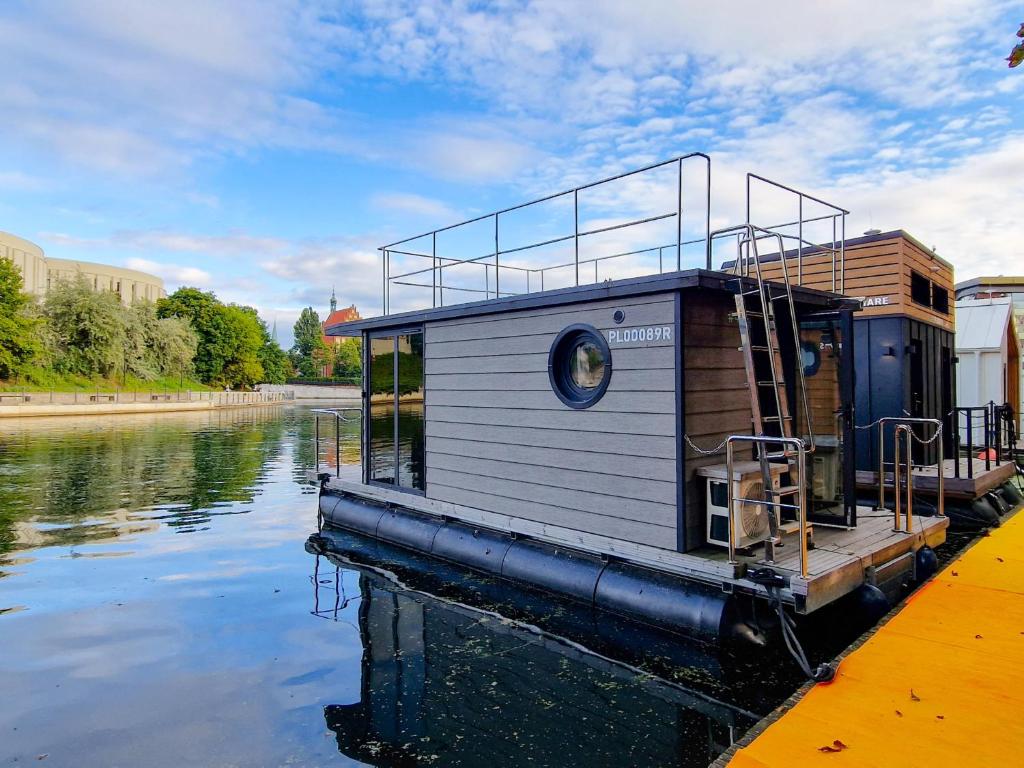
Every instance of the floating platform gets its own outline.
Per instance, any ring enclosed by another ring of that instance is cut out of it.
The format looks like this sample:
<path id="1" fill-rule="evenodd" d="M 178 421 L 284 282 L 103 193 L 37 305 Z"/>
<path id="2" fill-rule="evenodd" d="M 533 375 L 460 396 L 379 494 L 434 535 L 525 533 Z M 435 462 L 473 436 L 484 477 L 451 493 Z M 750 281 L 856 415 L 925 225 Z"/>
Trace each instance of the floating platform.
<path id="1" fill-rule="evenodd" d="M 1024 654 L 1024 517 L 1019 512 L 981 539 L 907 600 L 906 604 L 842 661 L 834 682 L 806 687 L 795 705 L 774 718 L 762 732 L 751 736 L 747 745 L 715 764 L 744 768 L 767 768 L 799 765 L 864 766 L 1019 765 L 1024 744 L 1024 721 L 1019 714 L 1024 703 L 1024 674 L 1019 663 Z"/>
<path id="2" fill-rule="evenodd" d="M 525 519 L 495 515 L 482 510 L 441 502 L 399 491 L 330 475 L 323 486 L 325 492 L 320 501 L 324 522 L 382 538 L 443 558 L 427 544 L 418 547 L 409 537 L 380 529 L 387 509 L 399 509 L 427 516 L 440 523 L 450 520 L 506 536 L 524 537 L 557 549 L 568 549 L 591 555 L 612 559 L 710 585 L 724 593 L 738 592 L 764 596 L 765 588 L 749 578 L 750 572 L 762 565 L 760 547 L 752 554 L 739 553 L 737 564 L 730 564 L 725 549 L 707 546 L 685 554 L 621 541 L 617 542 L 579 531 L 571 531 Z M 815 547 L 808 552 L 808 575 L 806 579 L 799 574 L 799 546 L 792 536 L 789 545 L 779 548 L 772 568 L 790 583 L 781 590 L 781 598 L 799 613 L 809 613 L 850 593 L 866 583 L 879 585 L 914 572 L 914 553 L 923 546 L 935 547 L 944 541 L 949 518 L 915 515 L 911 533 L 893 531 L 893 514 L 860 507 L 856 528 L 814 527 Z M 377 505 L 369 510 L 365 521 L 356 525 L 335 512 L 339 493 Z"/>
<path id="3" fill-rule="evenodd" d="M 1005 461 L 998 465 L 993 461 L 987 470 L 985 460 L 979 459 L 960 458 L 959 460 L 947 459 L 943 461 L 943 479 L 944 493 L 946 497 L 969 501 L 979 498 L 990 491 L 994 490 L 1013 478 L 1015 473 L 1014 462 Z M 916 467 L 912 470 L 914 491 L 923 495 L 936 496 L 938 487 L 937 476 L 937 467 L 933 465 L 928 467 Z M 878 472 L 858 470 L 856 474 L 858 491 L 877 493 L 878 485 Z M 892 473 L 886 473 L 887 498 L 892 499 Z M 959 477 L 957 477 L 955 462 L 959 462 Z"/>

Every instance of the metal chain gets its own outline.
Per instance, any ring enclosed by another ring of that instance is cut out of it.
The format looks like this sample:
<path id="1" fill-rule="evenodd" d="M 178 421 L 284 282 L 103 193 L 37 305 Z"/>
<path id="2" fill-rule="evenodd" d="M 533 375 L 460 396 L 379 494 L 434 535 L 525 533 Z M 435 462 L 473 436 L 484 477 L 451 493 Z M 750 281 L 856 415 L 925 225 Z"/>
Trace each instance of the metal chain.
<path id="1" fill-rule="evenodd" d="M 684 434 L 684 439 L 690 448 L 694 450 L 697 453 L 704 456 L 710 456 L 719 454 L 725 446 L 729 438 L 724 439 L 716 446 L 711 450 L 704 449 L 696 445 L 687 434 Z"/>

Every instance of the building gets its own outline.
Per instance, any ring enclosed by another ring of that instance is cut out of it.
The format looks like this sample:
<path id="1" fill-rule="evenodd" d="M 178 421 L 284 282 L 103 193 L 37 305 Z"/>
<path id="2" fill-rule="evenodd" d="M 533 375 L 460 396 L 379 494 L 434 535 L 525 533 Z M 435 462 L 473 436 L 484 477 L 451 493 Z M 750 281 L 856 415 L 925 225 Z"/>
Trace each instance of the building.
<path id="1" fill-rule="evenodd" d="M 803 253 L 802 283 L 810 287 L 834 291 L 860 300 L 862 307 L 853 322 L 856 378 L 856 417 L 858 425 L 870 424 L 881 418 L 903 416 L 946 420 L 956 402 L 954 366 L 955 321 L 953 301 L 953 266 L 902 229 L 888 232 L 870 231 L 861 237 L 845 240 L 845 269 L 840 283 L 833 282 L 832 251 L 821 250 Z M 857 443 L 857 470 L 877 468 L 877 441 L 860 439 Z M 925 464 L 935 461 L 935 446 L 914 443 L 914 460 Z M 777 258 L 761 269 L 770 280 L 781 276 Z M 951 430 L 947 428 L 943 437 L 946 456 L 952 451 Z"/>
<path id="2" fill-rule="evenodd" d="M 1008 404 L 1012 409 L 1019 427 L 1021 392 L 1021 367 L 1019 339 L 1010 297 L 994 298 L 969 298 L 956 301 L 958 324 L 956 333 L 957 383 L 960 405 L 983 407 L 990 402 L 1000 405 Z M 974 443 L 980 442 L 984 425 L 976 424 L 972 435 Z M 959 425 L 963 441 L 967 439 L 967 418 L 960 418 Z"/>
<path id="3" fill-rule="evenodd" d="M 354 304 L 339 310 L 335 293 L 332 287 L 332 293 L 330 303 L 330 311 L 326 319 L 321 323 L 322 333 L 322 339 L 325 345 L 331 350 L 344 343 L 351 343 L 351 340 L 336 336 L 328 336 L 325 329 L 337 324 L 362 319 Z M 333 377 L 333 364 L 328 364 L 322 367 L 321 375 L 325 378 Z"/>
<path id="4" fill-rule="evenodd" d="M 60 280 L 69 280 L 81 275 L 94 290 L 101 291 L 105 290 L 117 293 L 125 305 L 142 300 L 155 301 L 166 296 L 163 280 L 157 276 L 135 270 L 90 262 L 48 258 L 37 244 L 0 230 L 0 257 L 11 259 L 22 272 L 25 291 L 39 297 L 44 296 L 50 287 Z"/>

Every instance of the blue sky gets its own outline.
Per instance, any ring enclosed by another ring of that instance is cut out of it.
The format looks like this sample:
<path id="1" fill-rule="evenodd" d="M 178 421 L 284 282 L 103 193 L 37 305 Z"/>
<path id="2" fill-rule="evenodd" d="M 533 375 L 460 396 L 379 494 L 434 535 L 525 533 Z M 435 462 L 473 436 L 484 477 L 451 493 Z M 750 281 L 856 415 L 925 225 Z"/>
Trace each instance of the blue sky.
<path id="1" fill-rule="evenodd" d="M 310 303 L 323 313 L 333 283 L 343 306 L 354 302 L 367 315 L 380 311 L 378 244 L 696 149 L 714 155 L 714 215 L 726 224 L 742 195 L 742 172 L 756 171 L 828 198 L 852 210 L 849 232 L 903 227 L 956 265 L 958 280 L 982 273 L 1022 273 L 1019 226 L 1024 216 L 1024 72 L 1005 67 L 1024 8 L 1020 2 L 837 0 L 827 3 L 602 2 L 323 2 L 54 0 L 43 3 L 12 1 L 0 6 L 0 228 L 38 242 L 51 256 L 109 262 L 156 272 L 173 288 L 188 283 L 257 307 L 287 345 L 297 312 Z"/>

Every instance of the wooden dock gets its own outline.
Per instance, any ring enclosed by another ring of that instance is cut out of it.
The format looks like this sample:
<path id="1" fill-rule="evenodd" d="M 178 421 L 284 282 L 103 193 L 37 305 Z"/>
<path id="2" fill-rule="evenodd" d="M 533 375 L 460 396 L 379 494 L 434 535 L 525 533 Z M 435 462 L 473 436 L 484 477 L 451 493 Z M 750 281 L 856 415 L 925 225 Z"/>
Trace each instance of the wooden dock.
<path id="1" fill-rule="evenodd" d="M 959 458 L 959 477 L 956 477 L 955 459 L 947 459 L 943 462 L 944 468 L 943 476 L 944 492 L 947 497 L 972 500 L 1012 479 L 1015 471 L 1013 462 L 1005 461 L 998 465 L 993 460 L 988 470 L 983 459 Z M 916 467 L 912 470 L 915 492 L 934 496 L 937 492 L 937 470 L 934 465 L 927 467 Z M 877 493 L 878 481 L 878 473 L 870 471 L 857 471 L 856 478 L 858 490 L 862 491 L 871 490 Z M 886 472 L 886 483 L 888 498 L 892 500 L 892 472 Z M 970 464 L 970 472 L 974 477 L 968 477 Z"/>
<path id="2" fill-rule="evenodd" d="M 807 687 L 794 703 L 737 752 L 725 755 L 719 764 L 742 768 L 758 768 L 820 765 L 839 766 L 958 766 L 1019 764 L 1024 750 L 1024 671 L 1019 664 L 1024 652 L 1024 517 L 1020 512 L 971 547 L 907 600 L 906 604 L 860 646 L 843 659 L 834 682 Z"/>

